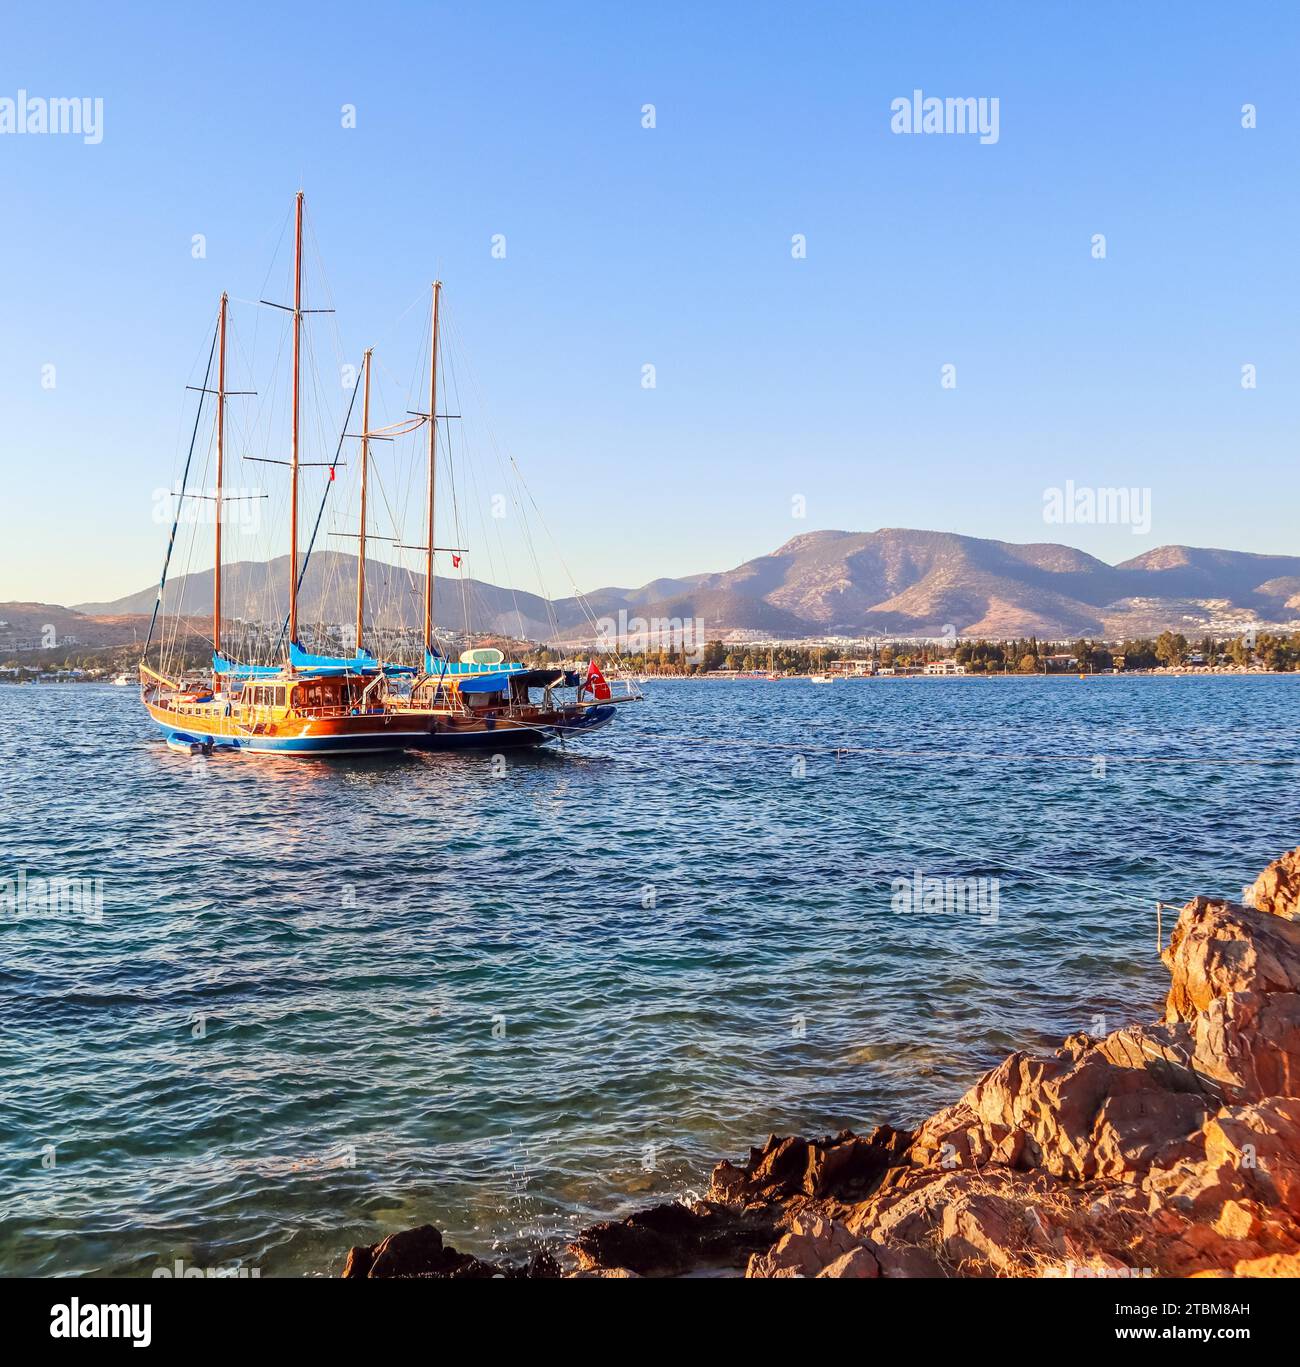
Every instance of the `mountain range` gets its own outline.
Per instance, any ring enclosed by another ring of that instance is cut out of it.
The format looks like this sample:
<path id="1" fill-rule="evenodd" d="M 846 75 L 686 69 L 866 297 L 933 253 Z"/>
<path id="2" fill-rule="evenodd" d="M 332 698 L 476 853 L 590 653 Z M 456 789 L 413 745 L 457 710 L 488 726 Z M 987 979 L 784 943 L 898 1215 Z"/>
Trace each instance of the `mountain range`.
<path id="1" fill-rule="evenodd" d="M 797 536 L 776 550 L 723 573 L 657 579 L 637 589 L 607 587 L 584 595 L 587 606 L 596 618 L 702 620 L 709 637 L 737 634 L 791 639 L 833 636 L 939 636 L 954 629 L 963 636 L 1101 637 L 1113 639 L 1174 629 L 1186 633 L 1260 626 L 1300 627 L 1300 557 L 1169 545 L 1113 566 L 1071 547 L 1050 543 L 1014 544 L 942 532 L 886 528 L 875 532 L 817 531 Z M 590 639 L 591 625 L 579 598 L 551 599 L 478 581 L 437 579 L 438 621 L 453 629 L 465 625 L 461 604 L 470 603 L 470 629 L 533 638 Z M 287 557 L 267 562 L 241 562 L 225 567 L 222 598 L 229 616 L 270 621 L 283 611 Z M 348 622 L 353 612 L 355 558 L 328 551 L 314 557 L 299 601 L 304 620 Z M 368 560 L 367 581 L 384 604 L 376 625 L 415 626 L 420 622 L 424 578 Z M 168 610 L 199 616 L 211 611 L 212 573 L 185 576 L 168 587 Z M 155 588 L 112 601 L 80 604 L 74 611 L 94 618 L 127 617 L 152 610 Z"/>

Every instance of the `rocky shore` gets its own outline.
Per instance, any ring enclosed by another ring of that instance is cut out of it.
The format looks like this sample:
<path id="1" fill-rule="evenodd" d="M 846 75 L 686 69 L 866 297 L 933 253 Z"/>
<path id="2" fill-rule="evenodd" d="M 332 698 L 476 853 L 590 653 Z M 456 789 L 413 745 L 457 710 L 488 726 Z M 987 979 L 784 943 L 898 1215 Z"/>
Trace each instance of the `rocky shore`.
<path id="1" fill-rule="evenodd" d="M 405 1231 L 348 1253 L 344 1277 L 606 1277 L 712 1275 L 776 1277 L 1300 1276 L 1300 847 L 1268 866 L 1240 903 L 1197 896 L 1183 908 L 1162 957 L 1172 976 L 1162 1021 L 1125 1027 L 1101 1038 L 1073 1034 L 1049 1057 L 1015 1053 L 913 1132 L 882 1126 L 864 1137 L 848 1132 L 825 1138 L 771 1137 L 740 1166 L 720 1162 L 703 1201 L 662 1205 L 582 1230 L 559 1261 L 544 1253 L 521 1265 L 487 1263 L 446 1247 L 433 1225 Z"/>

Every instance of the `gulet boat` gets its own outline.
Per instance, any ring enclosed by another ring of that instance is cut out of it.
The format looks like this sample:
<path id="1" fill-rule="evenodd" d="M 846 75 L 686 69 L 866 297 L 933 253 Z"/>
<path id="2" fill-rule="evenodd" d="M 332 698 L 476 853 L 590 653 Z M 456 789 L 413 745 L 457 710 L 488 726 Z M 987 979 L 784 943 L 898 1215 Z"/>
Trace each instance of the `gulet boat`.
<path id="1" fill-rule="evenodd" d="M 450 553 L 458 566 L 464 546 L 435 546 L 436 480 L 439 420 L 457 416 L 438 413 L 441 281 L 432 286 L 428 411 L 411 411 L 402 423 L 371 430 L 372 349 L 367 351 L 356 382 L 362 389 L 361 433 L 344 434 L 360 441 L 360 513 L 356 575 L 355 652 L 350 655 L 317 653 L 302 646 L 299 629 L 300 595 L 315 538 L 300 549 L 300 471 L 326 462 L 304 462 L 300 452 L 302 327 L 309 310 L 303 308 L 303 194 L 295 200 L 294 296 L 292 305 L 270 305 L 292 313 L 291 426 L 289 460 L 264 462 L 289 467 L 288 607 L 279 659 L 248 663 L 228 653 L 223 635 L 223 522 L 227 502 L 246 497 L 226 490 L 227 401 L 239 392 L 227 390 L 228 295 L 223 294 L 194 428 L 196 436 L 207 400 L 211 399 L 215 429 L 215 488 L 210 495 L 188 488 L 193 438 L 139 673 L 142 703 L 172 749 L 191 754 L 237 751 L 295 756 L 375 753 L 402 750 L 504 750 L 587 736 L 611 724 L 619 704 L 641 700 L 634 680 L 609 678 L 593 657 L 586 667 L 530 667 L 491 647 L 469 648 L 450 660 L 439 644 L 434 628 L 435 552 Z M 371 443 L 414 432 L 427 429 L 424 541 L 400 547 L 424 552 L 422 652 L 414 664 L 382 659 L 366 647 L 367 488 Z M 150 662 L 184 499 L 216 500 L 210 670 L 174 672 Z M 336 451 L 324 497 L 333 488 L 339 457 Z M 215 355 L 216 385 L 210 386 Z"/>

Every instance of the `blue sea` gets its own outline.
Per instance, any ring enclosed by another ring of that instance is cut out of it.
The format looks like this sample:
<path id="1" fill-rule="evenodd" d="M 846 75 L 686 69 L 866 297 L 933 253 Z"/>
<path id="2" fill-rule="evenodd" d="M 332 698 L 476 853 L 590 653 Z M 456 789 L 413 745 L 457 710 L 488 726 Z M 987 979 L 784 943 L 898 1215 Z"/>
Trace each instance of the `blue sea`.
<path id="1" fill-rule="evenodd" d="M 157 1267 L 240 1267 L 263 1276 L 337 1274 L 348 1246 L 431 1221 L 459 1248 L 482 1254 L 557 1243 L 588 1222 L 705 1188 L 711 1166 L 768 1135 L 915 1123 L 1014 1049 L 1048 1049 L 1072 1030 L 1100 1031 L 1155 1014 L 1167 979 L 1157 957 L 1156 901 L 1239 893 L 1269 859 L 1300 842 L 1299 676 L 1253 678 L 1093 678 L 647 683 L 645 701 L 581 747 L 508 757 L 426 756 L 340 760 L 176 755 L 155 738 L 132 689 L 90 686 L 0 687 L 0 879 L 85 878 L 81 906 L 0 911 L 0 1274 L 152 1274 Z M 983 899 L 915 899 L 927 879 L 974 879 Z"/>

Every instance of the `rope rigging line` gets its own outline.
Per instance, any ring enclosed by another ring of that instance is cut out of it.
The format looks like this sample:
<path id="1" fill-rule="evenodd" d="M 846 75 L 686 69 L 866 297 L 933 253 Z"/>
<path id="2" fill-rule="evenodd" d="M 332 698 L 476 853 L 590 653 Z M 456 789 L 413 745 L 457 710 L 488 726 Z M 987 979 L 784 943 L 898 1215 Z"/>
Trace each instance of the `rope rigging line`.
<path id="1" fill-rule="evenodd" d="M 297 589 L 300 594 L 316 537 L 323 517 L 331 486 L 335 481 L 331 479 L 326 482 L 311 535 L 303 559 L 303 564 L 297 580 Z M 336 468 L 361 381 L 361 373 L 359 369 L 347 411 L 340 433 L 334 456 L 330 466 L 331 472 Z M 289 625 L 289 618 L 285 615 L 277 643 L 277 651 L 282 650 Z"/>
<path id="2" fill-rule="evenodd" d="M 559 646 L 560 628 L 554 599 L 547 586 L 536 544 L 520 493 L 527 497 L 543 528 L 565 575 L 569 579 L 575 601 L 598 639 L 602 637 L 597 619 L 573 578 L 552 534 L 513 457 L 503 454 L 473 367 L 460 340 L 459 329 L 453 316 L 448 323 L 460 349 L 467 379 L 477 406 L 481 410 L 488 443 L 503 475 L 513 505 L 519 516 L 526 554 L 533 567 L 551 634 L 550 644 Z M 614 652 L 615 668 L 621 673 L 624 667 L 618 653 Z M 522 623 L 517 594 L 512 588 L 518 621 Z M 503 558 L 509 560 L 501 546 Z"/>
<path id="3" fill-rule="evenodd" d="M 204 379 L 204 392 L 199 397 L 189 449 L 182 477 L 181 489 L 166 551 L 148 634 L 141 655 L 142 662 L 151 642 L 161 604 L 185 495 L 192 458 L 216 350 L 218 329 L 215 327 Z"/>

